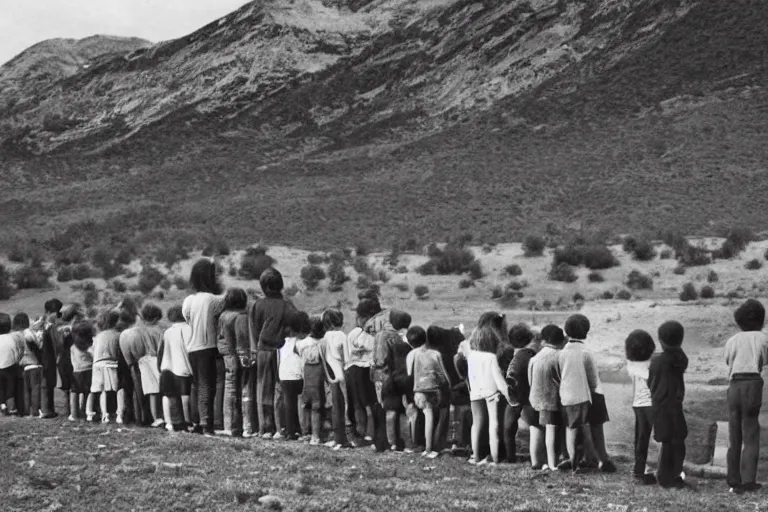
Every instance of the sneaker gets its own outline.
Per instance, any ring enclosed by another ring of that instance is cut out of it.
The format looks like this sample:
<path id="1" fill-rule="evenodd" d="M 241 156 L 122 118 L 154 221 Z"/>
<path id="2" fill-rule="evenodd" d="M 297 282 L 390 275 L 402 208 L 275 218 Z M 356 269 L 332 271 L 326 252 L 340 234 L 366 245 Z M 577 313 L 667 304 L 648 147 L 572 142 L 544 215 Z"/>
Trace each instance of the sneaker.
<path id="1" fill-rule="evenodd" d="M 161 419 L 156 419 L 151 425 L 152 428 L 160 428 L 164 426 L 165 425 L 165 421 Z"/>
<path id="2" fill-rule="evenodd" d="M 266 432 L 267 433 L 263 433 L 260 437 L 265 440 L 269 440 L 273 439 L 274 435 L 272 433 Z"/>
<path id="3" fill-rule="evenodd" d="M 216 436 L 215 435 L 215 431 L 213 427 L 204 427 L 203 432 L 204 435 L 208 437 Z"/>
<path id="4" fill-rule="evenodd" d="M 556 469 L 560 471 L 564 471 L 571 470 L 572 468 L 572 464 L 570 460 L 565 460 L 563 461 L 557 465 Z"/>
<path id="5" fill-rule="evenodd" d="M 404 448 L 403 453 L 406 454 L 413 454 L 414 452 L 414 450 L 410 448 Z"/>
<path id="6" fill-rule="evenodd" d="M 729 488 L 729 493 L 740 495 L 745 493 L 745 488 L 741 485 L 736 485 Z"/>
<path id="7" fill-rule="evenodd" d="M 214 435 L 228 437 L 233 437 L 233 432 L 230 430 L 225 429 L 223 430 L 216 430 Z"/>
<path id="8" fill-rule="evenodd" d="M 333 441 L 329 441 L 323 445 L 326 447 L 329 448 L 336 448 L 334 447 L 338 444 L 336 442 L 332 440 Z"/>
<path id="9" fill-rule="evenodd" d="M 319 438 L 313 437 L 309 442 L 310 445 L 315 446 L 319 446 L 321 443 Z"/>
<path id="10" fill-rule="evenodd" d="M 58 417 L 58 413 L 54 412 L 49 413 L 47 414 L 43 414 L 41 411 L 41 415 L 40 417 L 44 419 L 53 419 L 57 417 Z"/>
<path id="11" fill-rule="evenodd" d="M 471 465 L 477 465 L 478 463 L 478 462 L 474 457 L 470 457 L 472 458 L 468 459 L 468 463 Z"/>
<path id="12" fill-rule="evenodd" d="M 245 430 L 247 431 L 244 431 L 242 437 L 248 439 L 258 437 L 258 434 L 256 434 L 249 430 Z"/>
<path id="13" fill-rule="evenodd" d="M 174 432 L 175 430 L 174 425 L 169 423 L 165 425 L 165 429 L 169 432 Z"/>
<path id="14" fill-rule="evenodd" d="M 272 440 L 282 440 L 286 439 L 286 436 L 279 432 L 277 432 L 272 436 Z"/>
<path id="15" fill-rule="evenodd" d="M 617 469 L 615 465 L 612 461 L 608 460 L 609 461 L 602 462 L 599 466 L 599 470 L 604 473 L 614 473 L 618 470 Z"/>
<path id="16" fill-rule="evenodd" d="M 762 488 L 762 484 L 761 484 L 753 482 L 751 483 L 745 484 L 742 486 L 745 492 L 750 492 L 748 493 L 756 492 L 760 491 Z"/>
<path id="17" fill-rule="evenodd" d="M 86 421 L 90 423 L 90 422 L 94 422 L 95 418 L 95 413 L 87 413 L 86 417 Z"/>
<path id="18" fill-rule="evenodd" d="M 398 452 L 397 446 L 395 445 L 391 445 L 390 447 L 390 451 L 394 453 Z"/>
<path id="19" fill-rule="evenodd" d="M 69 420 L 67 421 L 74 422 L 78 420 L 72 415 L 69 415 L 67 419 Z"/>
<path id="20" fill-rule="evenodd" d="M 438 457 L 439 455 L 439 453 L 435 451 L 433 451 L 426 454 L 425 457 L 429 459 L 434 459 Z"/>
<path id="21" fill-rule="evenodd" d="M 101 420 L 102 424 L 108 424 L 110 423 L 110 419 L 108 415 L 104 415 Z"/>
<path id="22" fill-rule="evenodd" d="M 370 443 L 374 442 L 373 441 L 373 438 L 370 436 L 366 436 L 363 438 L 365 442 Z"/>
<path id="23" fill-rule="evenodd" d="M 484 465 L 488 465 L 489 464 L 489 460 L 486 458 L 478 462 L 477 463 L 478 466 Z"/>
<path id="24" fill-rule="evenodd" d="M 340 451 L 338 450 L 353 448 L 353 446 L 349 444 L 336 444 L 332 449 L 335 451 Z"/>
<path id="25" fill-rule="evenodd" d="M 650 473 L 646 473 L 641 475 L 635 475 L 634 478 L 636 482 L 640 485 L 653 485 L 657 484 L 657 480 L 654 474 Z"/>
<path id="26" fill-rule="evenodd" d="M 121 416 L 117 416 L 116 421 L 117 424 L 124 424 L 124 421 L 122 417 Z"/>

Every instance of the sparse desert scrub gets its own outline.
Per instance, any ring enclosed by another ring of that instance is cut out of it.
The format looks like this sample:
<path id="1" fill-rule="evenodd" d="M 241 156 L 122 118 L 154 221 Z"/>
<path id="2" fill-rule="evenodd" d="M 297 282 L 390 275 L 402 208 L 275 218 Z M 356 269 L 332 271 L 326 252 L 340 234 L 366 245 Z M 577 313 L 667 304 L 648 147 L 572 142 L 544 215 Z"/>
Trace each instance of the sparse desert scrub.
<path id="1" fill-rule="evenodd" d="M 745 268 L 748 270 L 759 270 L 763 265 L 761 261 L 755 258 L 751 260 L 750 260 L 745 264 Z"/>
<path id="2" fill-rule="evenodd" d="M 160 270 L 153 266 L 146 263 L 139 274 L 138 287 L 141 292 L 145 294 L 149 294 L 165 279 L 165 275 Z"/>
<path id="3" fill-rule="evenodd" d="M 632 293 L 629 291 L 625 289 L 621 289 L 615 294 L 615 298 L 619 300 L 627 301 L 632 299 Z"/>
<path id="4" fill-rule="evenodd" d="M 656 257 L 657 253 L 652 243 L 648 240 L 644 238 L 636 238 L 631 236 L 624 239 L 623 250 L 628 253 L 632 254 L 633 258 L 638 261 L 651 261 Z"/>
<path id="5" fill-rule="evenodd" d="M 575 282 L 578 278 L 572 267 L 566 263 L 562 263 L 556 264 L 554 261 L 548 276 L 550 280 L 563 282 L 570 283 Z"/>
<path id="6" fill-rule="evenodd" d="M 653 281 L 652 277 L 642 273 L 638 270 L 634 270 L 629 273 L 625 282 L 626 286 L 632 290 L 653 290 Z"/>
<path id="7" fill-rule="evenodd" d="M 707 275 L 707 279 L 708 283 L 715 283 L 719 281 L 719 277 L 716 271 L 710 269 Z"/>
<path id="8" fill-rule="evenodd" d="M 459 288 L 461 289 L 465 289 L 476 286 L 475 285 L 474 279 L 470 279 L 466 278 L 459 281 Z"/>
<path id="9" fill-rule="evenodd" d="M 599 270 L 611 268 L 620 264 L 609 247 L 598 245 L 566 245 L 565 247 L 555 250 L 554 259 L 555 264 L 565 263 L 571 266 L 577 267 L 582 265 L 592 270 Z"/>
<path id="10" fill-rule="evenodd" d="M 12 277 L 4 265 L 0 264 L 0 300 L 9 300 L 13 296 L 14 290 L 11 280 Z"/>
<path id="11" fill-rule="evenodd" d="M 322 268 L 316 265 L 309 265 L 302 268 L 300 274 L 302 281 L 308 290 L 315 290 L 318 286 L 319 282 L 326 278 L 326 273 Z"/>
<path id="12" fill-rule="evenodd" d="M 464 247 L 448 244 L 444 249 L 440 249 L 433 243 L 428 249 L 429 260 L 417 268 L 418 273 L 424 275 L 445 275 L 469 273 L 474 276 L 479 273 L 482 278 L 482 268 L 472 252 Z"/>
<path id="13" fill-rule="evenodd" d="M 588 274 L 588 281 L 592 283 L 600 283 L 605 281 L 605 280 L 604 276 L 599 272 L 597 271 L 593 271 Z"/>
<path id="14" fill-rule="evenodd" d="M 13 275 L 13 279 L 15 286 L 18 290 L 27 289 L 37 289 L 50 288 L 52 285 L 49 279 L 52 273 L 41 265 L 35 265 L 29 264 L 18 268 Z"/>
<path id="15" fill-rule="evenodd" d="M 268 269 L 273 267 L 276 262 L 276 260 L 267 254 L 268 248 L 259 244 L 258 246 L 248 248 L 243 256 L 242 256 L 238 273 L 242 278 L 250 280 L 258 280 L 263 272 Z"/>

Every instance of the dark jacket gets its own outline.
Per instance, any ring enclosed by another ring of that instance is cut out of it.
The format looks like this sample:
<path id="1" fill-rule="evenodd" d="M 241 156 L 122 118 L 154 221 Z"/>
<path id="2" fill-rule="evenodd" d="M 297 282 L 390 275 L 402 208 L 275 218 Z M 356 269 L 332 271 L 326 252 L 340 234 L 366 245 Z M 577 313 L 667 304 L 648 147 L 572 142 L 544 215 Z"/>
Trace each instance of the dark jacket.
<path id="1" fill-rule="evenodd" d="M 260 350 L 268 350 L 272 351 L 280 349 L 285 344 L 285 326 L 288 313 L 296 309 L 291 302 L 283 298 L 280 294 L 268 296 L 252 304 L 248 312 L 250 347 L 251 353 Z"/>
<path id="2" fill-rule="evenodd" d="M 511 405 L 518 405 L 523 406 L 530 405 L 529 397 L 530 391 L 530 384 L 528 378 L 528 368 L 530 361 L 536 354 L 534 350 L 527 348 L 522 348 L 514 352 L 513 358 L 507 369 L 506 376 L 510 398 L 512 400 Z"/>
<path id="3" fill-rule="evenodd" d="M 231 356 L 239 358 L 249 358 L 251 353 L 250 348 L 250 340 L 248 330 L 248 318 L 245 311 L 224 311 L 219 318 L 219 331 L 217 343 L 218 352 L 223 356 Z"/>
<path id="4" fill-rule="evenodd" d="M 684 374 L 688 365 L 688 358 L 682 349 L 665 347 L 663 352 L 653 357 L 650 364 L 648 384 L 652 397 L 654 425 L 654 439 L 661 443 L 684 439 L 689 435 L 683 411 L 683 404 L 685 393 Z"/>

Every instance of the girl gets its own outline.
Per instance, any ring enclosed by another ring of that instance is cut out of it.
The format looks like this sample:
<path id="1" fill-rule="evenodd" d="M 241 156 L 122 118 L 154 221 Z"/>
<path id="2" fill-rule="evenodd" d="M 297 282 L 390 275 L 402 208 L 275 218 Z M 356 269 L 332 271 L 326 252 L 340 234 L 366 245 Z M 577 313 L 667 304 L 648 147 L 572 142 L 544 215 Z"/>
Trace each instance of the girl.
<path id="1" fill-rule="evenodd" d="M 413 345 L 421 345 L 409 352 L 406 358 L 406 366 L 409 375 L 413 376 L 414 382 L 414 400 L 417 407 L 424 411 L 425 432 L 424 432 L 426 447 L 422 455 L 431 459 L 437 458 L 439 454 L 435 449 L 439 443 L 439 437 L 442 430 L 439 424 L 435 432 L 435 414 L 436 410 L 439 418 L 443 418 L 443 424 L 447 418 L 448 397 L 443 396 L 446 392 L 445 387 L 450 385 L 449 377 L 440 352 L 434 348 L 428 334 L 420 327 L 414 327 L 408 331 L 407 336 Z M 422 339 L 426 342 L 421 344 Z"/>
<path id="2" fill-rule="evenodd" d="M 91 393 L 99 395 L 99 402 L 103 423 L 109 423 L 108 404 L 108 394 L 117 395 L 117 415 L 116 422 L 119 424 L 123 423 L 122 413 L 125 409 L 124 399 L 123 395 L 117 393 L 119 387 L 118 376 L 119 338 L 119 334 L 116 328 L 121 315 L 115 310 L 110 308 L 103 311 L 99 320 L 99 327 L 101 331 L 95 337 L 93 343 L 93 361 Z M 94 419 L 94 410 L 87 407 L 86 414 L 89 421 Z"/>
<path id="3" fill-rule="evenodd" d="M 24 350 L 20 365 L 22 372 L 22 403 L 19 407 L 20 414 L 24 412 L 31 417 L 39 417 L 41 405 L 41 391 L 42 369 L 39 358 L 42 346 L 42 336 L 36 336 L 30 329 L 30 321 L 28 315 L 21 313 L 13 317 L 13 330 L 20 333 L 24 341 Z"/>
<path id="4" fill-rule="evenodd" d="M 655 349 L 655 344 L 650 334 L 642 330 L 635 330 L 629 334 L 625 342 L 625 348 L 627 360 L 627 370 L 633 382 L 633 409 L 635 416 L 635 437 L 634 450 L 635 454 L 634 479 L 643 485 L 651 485 L 656 484 L 656 478 L 647 468 L 646 464 L 653 424 L 653 414 L 651 394 L 648 384 L 650 361 Z"/>
<path id="5" fill-rule="evenodd" d="M 190 396 L 192 381 L 192 369 L 186 348 L 192 335 L 192 328 L 186 324 L 182 311 L 182 306 L 177 305 L 170 308 L 167 313 L 168 320 L 173 323 L 164 333 L 163 337 L 164 341 L 159 348 L 158 356 L 160 375 L 160 388 L 162 396 L 163 413 L 167 431 L 174 431 L 174 423 L 172 413 L 172 403 L 180 401 L 186 429 L 192 429 L 192 420 L 190 408 Z"/>
<path id="6" fill-rule="evenodd" d="M 324 338 L 322 355 L 325 361 L 326 379 L 331 389 L 332 415 L 332 426 L 334 433 L 334 438 L 329 446 L 337 450 L 349 446 L 347 431 L 348 424 L 345 413 L 348 402 L 348 398 L 343 369 L 344 365 L 344 356 L 343 352 L 346 339 L 346 335 L 342 331 L 344 320 L 342 312 L 337 309 L 330 309 L 323 312 L 322 319 L 327 332 Z"/>
<path id="7" fill-rule="evenodd" d="M 242 430 L 242 384 L 244 369 L 240 362 L 243 357 L 247 358 L 250 354 L 250 348 L 248 336 L 246 311 L 247 303 L 247 293 L 241 288 L 232 288 L 227 291 L 224 300 L 226 309 L 220 317 L 219 326 L 218 349 L 224 361 L 225 367 L 225 392 L 223 408 L 223 424 L 224 430 L 216 432 L 221 435 L 230 436 L 239 434 Z"/>
<path id="8" fill-rule="evenodd" d="M 296 351 L 296 343 L 305 338 L 309 332 L 310 328 L 309 316 L 304 312 L 294 311 L 288 316 L 285 343 L 279 351 L 279 367 L 278 372 L 284 398 L 284 405 L 283 409 L 286 431 L 285 435 L 288 440 L 295 440 L 300 437 L 299 398 L 303 390 L 303 364 L 301 358 Z"/>
<path id="9" fill-rule="evenodd" d="M 481 433 L 487 417 L 490 451 L 493 465 L 499 462 L 499 410 L 500 398 L 504 397 L 509 403 L 509 397 L 506 382 L 500 368 L 496 355 L 500 342 L 498 335 L 491 327 L 482 327 L 475 330 L 470 337 L 471 350 L 467 356 L 468 377 L 473 421 L 471 433 L 471 439 L 473 454 L 470 464 L 484 464 L 488 459 L 479 460 Z"/>
<path id="10" fill-rule="evenodd" d="M 72 329 L 73 344 L 70 350 L 73 369 L 70 399 L 71 400 L 69 421 L 73 421 L 83 416 L 88 417 L 88 411 L 93 411 L 93 396 L 90 392 L 92 383 L 93 351 L 93 327 L 90 322 L 82 321 L 74 325 Z"/>
<path id="11" fill-rule="evenodd" d="M 295 351 L 300 355 L 303 365 L 303 384 L 302 399 L 305 410 L 311 410 L 311 445 L 320 445 L 322 419 L 321 413 L 324 408 L 325 392 L 324 388 L 325 374 L 324 364 L 321 354 L 321 347 L 325 333 L 325 328 L 321 318 L 311 318 L 310 323 L 310 335 L 296 343 Z"/>
<path id="12" fill-rule="evenodd" d="M 192 335 L 185 343 L 192 371 L 192 377 L 197 396 L 197 406 L 199 417 L 199 423 L 194 429 L 196 433 L 214 434 L 214 401 L 216 389 L 217 320 L 225 306 L 221 285 L 219 284 L 215 265 L 210 259 L 200 259 L 193 266 L 190 277 L 190 286 L 194 292 L 184 300 L 182 307 L 183 316 L 192 329 Z"/>
<path id="13" fill-rule="evenodd" d="M 348 414 L 351 421 L 357 422 L 359 417 L 365 424 L 364 442 L 372 443 L 375 432 L 374 416 L 373 407 L 377 400 L 375 388 L 370 375 L 370 369 L 372 364 L 374 337 L 363 329 L 369 320 L 381 312 L 381 307 L 377 299 L 362 299 L 356 309 L 357 316 L 356 321 L 357 327 L 351 331 L 347 337 L 344 349 L 345 371 L 345 379 L 347 383 L 348 394 L 352 407 Z M 361 433 L 355 429 L 357 436 Z"/>
<path id="14" fill-rule="evenodd" d="M 163 416 L 158 407 L 158 396 L 160 392 L 159 382 L 160 378 L 158 359 L 158 355 L 163 342 L 163 331 L 158 325 L 163 315 L 162 310 L 151 302 L 143 306 L 141 316 L 144 323 L 142 330 L 142 340 L 144 344 L 144 354 L 138 361 L 140 377 L 141 391 L 148 400 L 153 421 L 151 426 L 155 428 L 161 428 L 164 424 Z"/>

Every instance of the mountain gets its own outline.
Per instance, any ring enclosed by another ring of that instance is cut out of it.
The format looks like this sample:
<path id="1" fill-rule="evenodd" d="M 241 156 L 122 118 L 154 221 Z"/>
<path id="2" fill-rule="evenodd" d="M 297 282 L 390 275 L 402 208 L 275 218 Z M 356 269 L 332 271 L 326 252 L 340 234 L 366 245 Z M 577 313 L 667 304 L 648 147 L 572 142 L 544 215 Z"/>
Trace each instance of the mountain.
<path id="1" fill-rule="evenodd" d="M 31 198 L 0 198 L 0 208 L 13 232 L 29 225 L 42 241 L 67 224 L 73 237 L 93 239 L 120 231 L 120 237 L 169 238 L 169 230 L 190 233 L 214 229 L 240 242 L 259 240 L 332 247 L 364 239 L 374 246 L 409 236 L 428 242 L 467 230 L 490 242 L 578 223 L 616 232 L 677 228 L 691 233 L 708 231 L 713 222 L 742 223 L 759 229 L 766 221 L 760 199 L 768 190 L 764 137 L 768 99 L 764 89 L 768 5 L 760 0 L 727 3 L 702 0 L 356 0 L 269 0 L 251 3 L 187 36 L 104 60 L 54 82 L 36 86 L 14 104 L 0 92 L 0 163 L 14 185 L 38 184 Z M 66 212 L 64 224 L 38 212 Z"/>

